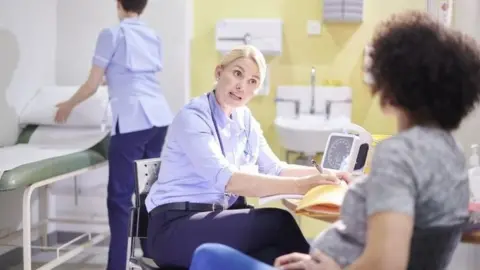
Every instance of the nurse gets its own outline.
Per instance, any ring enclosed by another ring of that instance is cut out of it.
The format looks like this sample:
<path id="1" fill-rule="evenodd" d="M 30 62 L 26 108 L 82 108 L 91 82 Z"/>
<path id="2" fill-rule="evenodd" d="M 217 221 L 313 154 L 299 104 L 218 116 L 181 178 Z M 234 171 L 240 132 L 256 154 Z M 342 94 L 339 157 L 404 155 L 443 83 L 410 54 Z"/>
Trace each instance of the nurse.
<path id="1" fill-rule="evenodd" d="M 286 164 L 280 161 L 271 150 L 264 137 L 260 126 L 246 106 L 263 83 L 266 71 L 265 57 L 253 46 L 242 46 L 228 53 L 214 71 L 216 82 L 214 90 L 194 99 L 178 113 L 171 124 L 162 155 L 162 162 L 158 179 L 153 185 L 146 199 L 146 206 L 150 216 L 148 231 L 148 243 L 151 256 L 159 266 L 173 266 L 188 267 L 195 249 L 203 243 L 212 242 L 223 243 L 271 265 L 276 257 L 292 252 L 308 252 L 309 245 L 291 214 L 284 210 L 273 208 L 253 209 L 247 205 L 244 196 L 259 197 L 277 194 L 303 194 L 313 187 L 323 184 L 335 184 L 330 176 L 320 175 L 315 168 Z"/>
<path id="2" fill-rule="evenodd" d="M 134 180 L 133 161 L 139 159 L 159 157 L 168 127 L 173 117 L 165 98 L 162 93 L 156 73 L 162 71 L 161 44 L 155 32 L 138 18 L 147 4 L 147 0 L 117 0 L 117 7 L 120 24 L 110 28 L 103 29 L 98 36 L 92 67 L 88 79 L 70 99 L 57 105 L 58 109 L 55 119 L 58 122 L 65 122 L 74 107 L 94 94 L 101 83 L 104 75 L 108 86 L 113 119 L 109 152 L 109 175 L 107 203 L 111 236 L 108 264 L 108 269 L 126 269 L 129 214 L 132 205 L 131 200 L 134 189 Z"/>

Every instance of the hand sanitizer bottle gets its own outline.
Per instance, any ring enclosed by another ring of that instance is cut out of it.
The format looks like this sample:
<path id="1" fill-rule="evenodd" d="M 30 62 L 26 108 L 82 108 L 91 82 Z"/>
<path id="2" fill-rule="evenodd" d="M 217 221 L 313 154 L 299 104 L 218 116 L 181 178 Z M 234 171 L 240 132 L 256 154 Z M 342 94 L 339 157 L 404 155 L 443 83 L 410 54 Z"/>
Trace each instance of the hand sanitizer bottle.
<path id="1" fill-rule="evenodd" d="M 471 155 L 469 159 L 469 164 L 471 169 L 472 168 L 479 167 L 480 165 L 480 160 L 478 154 L 478 144 L 473 144 L 471 147 L 472 154 Z"/>
<path id="2" fill-rule="evenodd" d="M 471 146 L 472 153 L 469 159 L 469 164 L 470 168 L 468 172 L 469 181 L 471 196 L 472 201 L 476 201 L 480 200 L 480 160 L 478 154 L 478 146 L 479 145 L 475 144 Z"/>

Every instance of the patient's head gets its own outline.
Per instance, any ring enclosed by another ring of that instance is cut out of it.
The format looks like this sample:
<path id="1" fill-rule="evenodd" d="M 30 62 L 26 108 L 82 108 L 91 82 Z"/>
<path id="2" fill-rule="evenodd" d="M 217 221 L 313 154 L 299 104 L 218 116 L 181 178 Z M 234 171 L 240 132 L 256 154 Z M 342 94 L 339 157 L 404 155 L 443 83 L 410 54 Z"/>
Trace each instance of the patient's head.
<path id="1" fill-rule="evenodd" d="M 246 45 L 234 49 L 225 56 L 215 70 L 216 86 L 216 96 L 221 105 L 228 106 L 233 108 L 245 105 L 251 99 L 261 86 L 265 78 L 266 70 L 266 63 L 263 55 L 259 50 L 252 46 Z"/>
<path id="2" fill-rule="evenodd" d="M 374 80 L 372 92 L 379 95 L 383 112 L 392 112 L 397 116 L 401 130 L 414 125 L 436 126 L 449 131 L 456 129 L 467 114 L 475 107 L 475 103 L 479 100 L 480 88 L 480 55 L 477 45 L 473 39 L 457 31 L 445 27 L 425 13 L 417 11 L 411 11 L 394 15 L 378 27 L 372 44 L 373 50 L 371 54 L 372 60 L 371 73 Z"/>
<path id="3" fill-rule="evenodd" d="M 144 10 L 147 4 L 147 0 L 117 0 L 117 8 L 119 20 L 127 17 L 137 16 L 143 13 Z"/>

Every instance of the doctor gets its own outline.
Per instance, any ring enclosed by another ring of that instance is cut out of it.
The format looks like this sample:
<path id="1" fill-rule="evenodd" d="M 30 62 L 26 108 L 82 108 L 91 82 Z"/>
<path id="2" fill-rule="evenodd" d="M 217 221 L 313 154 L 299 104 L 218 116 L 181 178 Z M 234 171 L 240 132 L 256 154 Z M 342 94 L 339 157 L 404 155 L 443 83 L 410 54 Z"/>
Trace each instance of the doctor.
<path id="1" fill-rule="evenodd" d="M 320 175 L 314 167 L 306 167 L 282 163 L 274 154 L 266 142 L 259 124 L 245 105 L 249 102 L 264 81 L 266 70 L 266 64 L 263 55 L 253 46 L 243 46 L 233 50 L 225 56 L 214 72 L 216 80 L 215 90 L 194 99 L 179 112 L 171 124 L 162 156 L 162 162 L 158 179 L 153 185 L 146 199 L 146 206 L 150 216 L 148 232 L 148 243 L 151 256 L 159 266 L 175 266 L 188 267 L 195 249 L 203 243 L 212 242 L 222 243 L 242 251 L 262 261 L 272 264 L 276 257 L 292 252 L 308 252 L 309 245 L 289 212 L 275 208 L 251 209 L 246 203 L 244 196 L 259 197 L 277 194 L 303 194 L 313 187 L 323 184 L 333 184 L 330 176 Z"/>
<path id="2" fill-rule="evenodd" d="M 138 19 L 147 4 L 147 0 L 117 0 L 118 15 L 121 22 L 118 26 L 107 28 L 101 31 L 98 37 L 92 67 L 88 79 L 70 99 L 57 105 L 58 109 L 55 119 L 58 122 L 65 122 L 74 107 L 88 98 L 95 93 L 105 74 L 109 91 L 113 120 L 109 152 L 109 176 L 107 202 L 111 235 L 108 264 L 108 269 L 125 269 L 126 265 L 129 218 L 129 213 L 131 206 L 131 199 L 134 189 L 134 180 L 133 161 L 138 159 L 159 157 L 168 127 L 173 117 L 160 88 L 156 73 L 162 70 L 161 56 L 161 43 L 153 30 Z"/>

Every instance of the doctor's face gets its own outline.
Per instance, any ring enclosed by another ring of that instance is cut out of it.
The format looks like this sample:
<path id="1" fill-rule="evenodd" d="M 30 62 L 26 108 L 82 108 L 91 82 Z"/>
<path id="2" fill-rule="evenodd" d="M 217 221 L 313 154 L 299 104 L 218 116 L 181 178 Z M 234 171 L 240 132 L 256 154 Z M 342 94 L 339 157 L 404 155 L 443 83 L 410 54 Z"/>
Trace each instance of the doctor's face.
<path id="1" fill-rule="evenodd" d="M 254 95 L 255 91 L 260 85 L 260 74 L 259 69 L 255 61 L 250 58 L 239 58 L 232 62 L 226 66 L 217 66 L 215 73 L 217 80 L 216 90 L 219 101 L 225 105 L 232 107 L 238 107 L 243 106 L 250 101 Z"/>

